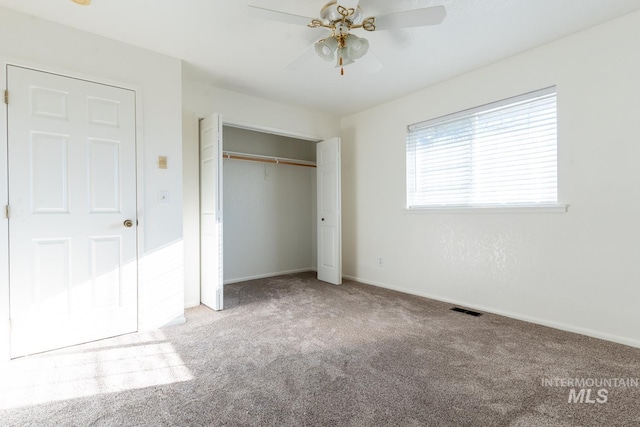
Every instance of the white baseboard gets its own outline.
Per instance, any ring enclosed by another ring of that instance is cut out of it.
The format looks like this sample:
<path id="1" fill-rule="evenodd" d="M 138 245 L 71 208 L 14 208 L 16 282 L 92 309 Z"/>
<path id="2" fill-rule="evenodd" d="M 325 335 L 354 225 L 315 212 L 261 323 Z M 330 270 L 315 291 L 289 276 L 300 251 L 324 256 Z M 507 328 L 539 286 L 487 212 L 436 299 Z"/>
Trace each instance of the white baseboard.
<path id="1" fill-rule="evenodd" d="M 181 324 L 186 323 L 186 318 L 183 313 L 183 315 L 178 316 L 166 323 L 159 327 L 162 328 L 178 325 Z"/>
<path id="2" fill-rule="evenodd" d="M 185 301 L 184 309 L 191 308 L 196 307 L 200 305 L 201 303 L 199 300 L 197 301 Z"/>
<path id="3" fill-rule="evenodd" d="M 626 345 L 633 347 L 640 348 L 640 340 L 631 339 L 627 337 L 610 334 L 566 324 L 552 321 L 530 316 L 522 315 L 489 307 L 469 303 L 462 301 L 456 301 L 452 299 L 433 295 L 383 283 L 369 280 L 352 276 L 344 275 L 343 277 L 350 280 L 365 284 L 397 291 L 459 306 L 524 321 L 565 331 Z"/>
<path id="4" fill-rule="evenodd" d="M 314 271 L 310 266 L 309 268 L 305 268 L 278 272 L 267 273 L 259 275 L 236 278 L 225 280 L 224 283 L 225 285 L 235 283 L 246 281 L 259 279 L 278 276 L 283 275 L 299 273 L 305 272 Z"/>
<path id="5" fill-rule="evenodd" d="M 184 308 L 181 313 L 177 313 L 174 317 L 166 319 L 150 319 L 153 321 L 147 321 L 142 323 L 138 322 L 138 328 L 137 332 L 144 332 L 155 331 L 164 328 L 181 324 L 186 323 L 186 318 L 184 314 Z"/>

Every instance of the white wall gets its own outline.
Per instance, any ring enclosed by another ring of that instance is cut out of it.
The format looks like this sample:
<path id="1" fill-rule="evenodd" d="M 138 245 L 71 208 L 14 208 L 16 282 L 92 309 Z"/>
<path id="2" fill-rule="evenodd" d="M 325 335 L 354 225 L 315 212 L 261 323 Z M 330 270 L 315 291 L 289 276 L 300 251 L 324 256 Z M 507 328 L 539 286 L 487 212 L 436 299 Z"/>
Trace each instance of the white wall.
<path id="1" fill-rule="evenodd" d="M 215 86 L 185 64 L 183 68 L 183 146 L 184 190 L 183 194 L 184 212 L 185 299 L 185 307 L 194 306 L 200 304 L 199 273 L 199 225 L 198 126 L 197 119 L 212 113 L 221 113 L 224 122 L 247 125 L 254 128 L 306 139 L 326 139 L 338 135 L 340 130 L 338 118 L 323 113 L 301 109 L 263 99 L 221 89 Z"/>
<path id="2" fill-rule="evenodd" d="M 461 76 L 342 120 L 344 274 L 362 281 L 599 337 L 640 347 L 640 127 L 640 13 L 636 13 Z M 567 213 L 414 214 L 405 212 L 405 141 L 406 125 L 557 84 L 559 127 L 559 201 L 570 205 Z M 383 258 L 383 267 L 377 265 L 377 258 Z"/>
<path id="3" fill-rule="evenodd" d="M 141 249 L 139 289 L 139 330 L 153 328 L 183 319 L 182 190 L 181 106 L 181 61 L 16 12 L 0 9 L 0 58 L 7 62 L 37 67 L 44 70 L 85 77 L 98 81 L 116 83 L 136 90 L 141 116 L 137 120 L 142 151 L 138 164 L 142 166 L 139 188 L 144 196 L 143 202 L 139 209 L 142 240 L 139 242 Z M 170 191 L 170 203 L 162 206 L 156 202 L 160 190 Z M 158 155 L 168 156 L 168 170 L 159 170 L 156 164 Z M 3 302 L 9 292 L 3 279 L 0 291 Z M 6 176 L 6 162 L 0 161 L 0 176 Z M 3 327 L 0 333 L 0 341 L 4 343 L 9 338 Z M 5 320 L 9 316 L 2 305 L 0 317 Z M 7 242 L 0 242 L 0 246 L 4 248 Z M 6 227 L 5 219 L 1 227 Z"/>
<path id="4" fill-rule="evenodd" d="M 258 278 L 311 270 L 314 265 L 315 253 L 315 204 L 316 168 L 281 164 L 277 165 L 243 160 L 225 159 L 223 164 L 224 254 L 224 282 L 229 283 Z M 230 151 L 315 161 L 316 143 L 230 127 L 225 127 L 223 150 Z"/>

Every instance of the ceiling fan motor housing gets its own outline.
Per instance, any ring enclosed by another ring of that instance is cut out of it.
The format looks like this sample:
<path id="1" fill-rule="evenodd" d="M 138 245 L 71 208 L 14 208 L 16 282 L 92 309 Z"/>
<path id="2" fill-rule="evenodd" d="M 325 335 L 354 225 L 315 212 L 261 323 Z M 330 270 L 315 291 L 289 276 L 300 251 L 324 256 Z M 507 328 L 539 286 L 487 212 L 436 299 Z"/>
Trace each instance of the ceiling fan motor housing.
<path id="1" fill-rule="evenodd" d="M 335 29 L 334 31 L 336 35 L 345 35 L 349 33 L 350 29 L 350 25 L 347 23 L 341 22 L 339 22 L 335 24 Z"/>

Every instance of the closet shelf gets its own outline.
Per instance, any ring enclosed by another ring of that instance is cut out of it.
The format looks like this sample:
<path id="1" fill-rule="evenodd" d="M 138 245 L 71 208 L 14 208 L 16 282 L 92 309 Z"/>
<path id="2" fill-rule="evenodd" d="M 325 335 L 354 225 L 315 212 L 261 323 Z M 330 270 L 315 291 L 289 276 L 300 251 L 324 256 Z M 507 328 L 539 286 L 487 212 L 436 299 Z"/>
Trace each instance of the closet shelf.
<path id="1" fill-rule="evenodd" d="M 245 153 L 237 152 L 223 151 L 223 159 L 230 159 L 254 161 L 276 164 L 292 165 L 297 166 L 312 167 L 316 168 L 316 163 L 309 161 L 286 158 Z"/>

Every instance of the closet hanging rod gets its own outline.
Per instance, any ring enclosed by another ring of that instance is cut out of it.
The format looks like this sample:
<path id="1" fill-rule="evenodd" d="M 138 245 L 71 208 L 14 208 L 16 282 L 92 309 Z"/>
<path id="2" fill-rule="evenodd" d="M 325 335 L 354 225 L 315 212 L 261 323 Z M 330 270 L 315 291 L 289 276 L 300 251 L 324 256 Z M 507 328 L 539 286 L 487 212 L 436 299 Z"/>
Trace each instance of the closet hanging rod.
<path id="1" fill-rule="evenodd" d="M 279 164 L 299 166 L 310 167 L 316 168 L 316 164 L 313 162 L 301 160 L 294 159 L 260 155 L 254 154 L 227 151 L 223 151 L 223 159 L 230 159 L 243 160 L 263 162 L 274 164 Z"/>

